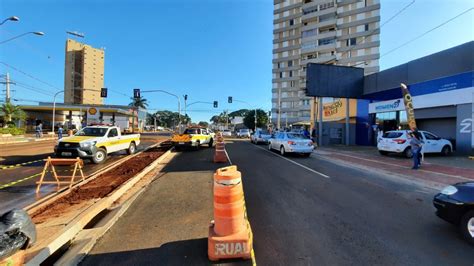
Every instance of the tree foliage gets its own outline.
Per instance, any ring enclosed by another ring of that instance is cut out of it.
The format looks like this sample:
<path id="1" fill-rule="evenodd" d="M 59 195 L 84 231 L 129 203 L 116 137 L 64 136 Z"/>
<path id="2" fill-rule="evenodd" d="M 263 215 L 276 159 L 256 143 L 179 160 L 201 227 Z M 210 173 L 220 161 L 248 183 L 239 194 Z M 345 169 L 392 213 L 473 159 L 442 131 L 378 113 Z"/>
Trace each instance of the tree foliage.
<path id="1" fill-rule="evenodd" d="M 5 103 L 1 106 L 1 111 L 4 119 L 7 125 L 9 121 L 10 122 L 20 120 L 22 121 L 26 119 L 26 114 L 20 107 L 9 102 Z"/>
<path id="2" fill-rule="evenodd" d="M 157 126 L 161 126 L 171 128 L 177 125 L 179 120 L 179 116 L 178 112 L 174 112 L 166 110 L 162 111 L 158 111 L 154 113 L 150 114 L 150 112 L 147 116 L 148 124 L 154 124 L 154 120 L 156 116 Z M 187 115 L 181 115 L 181 122 L 182 124 L 186 124 L 191 122 L 191 118 L 186 114 Z"/>
<path id="3" fill-rule="evenodd" d="M 133 98 L 132 96 L 131 100 L 133 101 L 129 104 L 129 107 L 140 108 L 146 109 L 148 106 L 147 99 L 143 98 L 144 97 L 137 98 Z"/>
<path id="4" fill-rule="evenodd" d="M 257 109 L 257 128 L 266 128 L 269 120 L 267 112 L 264 111 L 260 109 Z M 244 118 L 244 124 L 247 128 L 254 129 L 255 127 L 255 111 L 253 110 L 254 111 L 249 111 Z"/>
<path id="5" fill-rule="evenodd" d="M 200 121 L 198 124 L 199 126 L 204 127 L 208 127 L 209 125 L 209 123 L 204 121 Z"/>

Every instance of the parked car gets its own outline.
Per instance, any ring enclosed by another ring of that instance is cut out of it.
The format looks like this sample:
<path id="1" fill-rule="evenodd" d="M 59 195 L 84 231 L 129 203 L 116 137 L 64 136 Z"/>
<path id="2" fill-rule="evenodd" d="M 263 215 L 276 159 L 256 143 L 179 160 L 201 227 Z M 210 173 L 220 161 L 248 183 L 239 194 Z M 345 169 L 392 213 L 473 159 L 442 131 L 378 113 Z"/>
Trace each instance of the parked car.
<path id="1" fill-rule="evenodd" d="M 222 132 L 222 136 L 226 137 L 230 137 L 232 135 L 230 130 L 223 130 Z"/>
<path id="2" fill-rule="evenodd" d="M 474 244 L 474 182 L 462 182 L 445 188 L 438 194 L 434 197 L 433 202 L 434 205 L 437 210 L 436 215 L 442 219 L 459 227 L 460 231 L 463 236 L 469 243 Z"/>
<path id="3" fill-rule="evenodd" d="M 271 137 L 271 134 L 266 130 L 261 129 L 257 129 L 255 133 L 251 135 L 251 142 L 256 144 L 263 143 L 268 143 L 268 141 Z"/>
<path id="4" fill-rule="evenodd" d="M 412 153 L 409 142 L 410 142 L 410 138 L 408 135 L 409 131 L 405 130 L 399 130 L 395 131 L 391 131 L 385 132 L 379 141 L 377 147 L 381 155 L 386 155 L 390 153 L 399 153 L 403 154 L 408 158 L 412 158 Z M 446 156 L 452 153 L 453 147 L 449 140 L 443 139 L 430 132 L 424 131 L 419 131 L 421 134 L 423 143 L 422 150 L 425 153 L 440 153 Z"/>
<path id="5" fill-rule="evenodd" d="M 279 150 L 281 155 L 285 155 L 287 153 L 298 153 L 302 154 L 307 157 L 309 157 L 314 149 L 313 141 L 302 134 L 289 132 L 276 132 L 269 140 L 268 149 L 271 150 Z"/>
<path id="6" fill-rule="evenodd" d="M 237 134 L 237 137 L 242 138 L 250 138 L 250 130 L 248 129 L 241 129 L 237 132 L 236 136 Z"/>

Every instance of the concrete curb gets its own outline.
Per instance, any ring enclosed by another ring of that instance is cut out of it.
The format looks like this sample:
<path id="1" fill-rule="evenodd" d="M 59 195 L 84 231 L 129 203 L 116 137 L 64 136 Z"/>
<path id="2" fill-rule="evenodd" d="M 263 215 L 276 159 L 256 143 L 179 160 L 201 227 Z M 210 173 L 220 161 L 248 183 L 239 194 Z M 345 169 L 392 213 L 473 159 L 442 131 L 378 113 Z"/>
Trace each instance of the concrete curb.
<path id="1" fill-rule="evenodd" d="M 47 244 L 39 250 L 40 251 L 28 259 L 27 263 L 24 265 L 39 265 L 55 252 L 60 249 L 78 235 L 82 230 L 83 232 L 85 226 L 103 211 L 111 207 L 117 199 L 124 195 L 124 194 L 147 174 L 152 170 L 171 153 L 171 149 L 167 151 L 139 173 L 123 184 L 111 194 L 104 198 L 98 200 L 81 213 L 77 214 L 73 220 L 66 225 L 65 225 L 63 229 L 55 235 L 54 239 L 49 240 Z M 70 262 L 79 261 L 83 258 L 73 256 Z M 94 244 L 84 246 L 92 248 Z M 121 211 L 117 213 L 121 215 Z"/>

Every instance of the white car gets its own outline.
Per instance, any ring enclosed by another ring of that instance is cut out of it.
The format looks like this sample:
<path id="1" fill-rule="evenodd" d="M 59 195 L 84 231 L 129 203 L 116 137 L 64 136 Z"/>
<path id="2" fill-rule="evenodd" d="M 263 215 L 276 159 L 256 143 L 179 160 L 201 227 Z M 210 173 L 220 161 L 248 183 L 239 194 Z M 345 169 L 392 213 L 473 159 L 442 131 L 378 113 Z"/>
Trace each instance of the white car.
<path id="1" fill-rule="evenodd" d="M 248 129 L 240 129 L 237 133 L 237 137 L 242 138 L 250 138 L 250 130 Z"/>
<path id="2" fill-rule="evenodd" d="M 264 143 L 268 143 L 269 139 L 271 138 L 271 134 L 266 130 L 261 129 L 257 129 L 255 133 L 251 135 L 251 142 L 255 144 Z"/>
<path id="3" fill-rule="evenodd" d="M 287 153 L 299 153 L 305 155 L 303 156 L 309 157 L 314 149 L 314 145 L 311 139 L 307 138 L 302 134 L 290 132 L 276 132 L 269 140 L 268 150 L 276 150 L 280 151 L 281 156 Z"/>
<path id="4" fill-rule="evenodd" d="M 222 132 L 222 136 L 229 137 L 232 135 L 230 130 L 223 130 Z"/>
<path id="5" fill-rule="evenodd" d="M 409 131 L 405 130 L 398 130 L 396 131 L 391 131 L 385 132 L 378 142 L 377 147 L 381 155 L 386 155 L 390 153 L 400 153 L 404 154 L 407 158 L 411 158 L 413 154 L 412 153 L 410 145 L 410 138 L 408 135 Z M 424 143 L 422 147 L 422 153 L 440 153 L 444 155 L 449 155 L 453 150 L 452 144 L 449 140 L 443 139 L 439 137 L 432 133 L 425 131 L 419 131 L 423 139 L 421 139 Z"/>

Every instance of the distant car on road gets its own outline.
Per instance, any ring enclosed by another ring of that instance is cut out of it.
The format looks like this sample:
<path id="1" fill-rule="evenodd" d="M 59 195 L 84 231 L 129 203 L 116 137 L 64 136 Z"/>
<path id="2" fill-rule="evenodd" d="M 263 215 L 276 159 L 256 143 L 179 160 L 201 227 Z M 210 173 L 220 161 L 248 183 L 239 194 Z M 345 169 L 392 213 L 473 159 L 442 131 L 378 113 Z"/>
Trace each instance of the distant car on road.
<path id="1" fill-rule="evenodd" d="M 266 130 L 261 129 L 257 129 L 255 133 L 251 135 L 251 142 L 256 144 L 263 143 L 268 143 L 268 141 L 271 137 L 271 134 Z"/>
<path id="2" fill-rule="evenodd" d="M 312 140 L 306 137 L 302 134 L 289 132 L 276 132 L 269 140 L 268 150 L 276 150 L 280 151 L 281 156 L 287 153 L 298 153 L 302 154 L 308 158 L 314 150 L 314 146 Z"/>
<path id="3" fill-rule="evenodd" d="M 250 138 L 250 130 L 248 129 L 240 129 L 237 133 L 237 137 L 242 138 Z"/>
<path id="4" fill-rule="evenodd" d="M 411 158 L 413 155 L 409 144 L 410 140 L 407 130 L 398 130 L 392 131 L 385 132 L 378 143 L 377 147 L 381 155 L 386 155 L 390 153 L 399 153 L 404 154 L 407 158 Z M 425 153 L 440 153 L 446 156 L 451 154 L 453 149 L 452 145 L 450 141 L 439 137 L 432 133 L 425 131 L 419 131 L 421 134 L 423 143 L 422 150 Z"/>
<path id="5" fill-rule="evenodd" d="M 459 226 L 460 231 L 464 237 L 469 243 L 474 244 L 474 182 L 466 182 L 462 183 L 459 183 L 445 188 L 433 198 L 433 203 L 437 210 L 437 216 L 455 225 Z"/>
<path id="6" fill-rule="evenodd" d="M 181 134 L 174 134 L 171 139 L 173 146 L 177 149 L 181 148 L 192 147 L 198 150 L 202 145 L 207 144 L 208 147 L 212 147 L 214 142 L 215 134 L 212 130 L 206 128 L 198 127 L 189 127 Z"/>
<path id="7" fill-rule="evenodd" d="M 223 130 L 222 132 L 222 136 L 227 137 L 233 136 L 232 135 L 232 134 L 230 130 Z"/>

